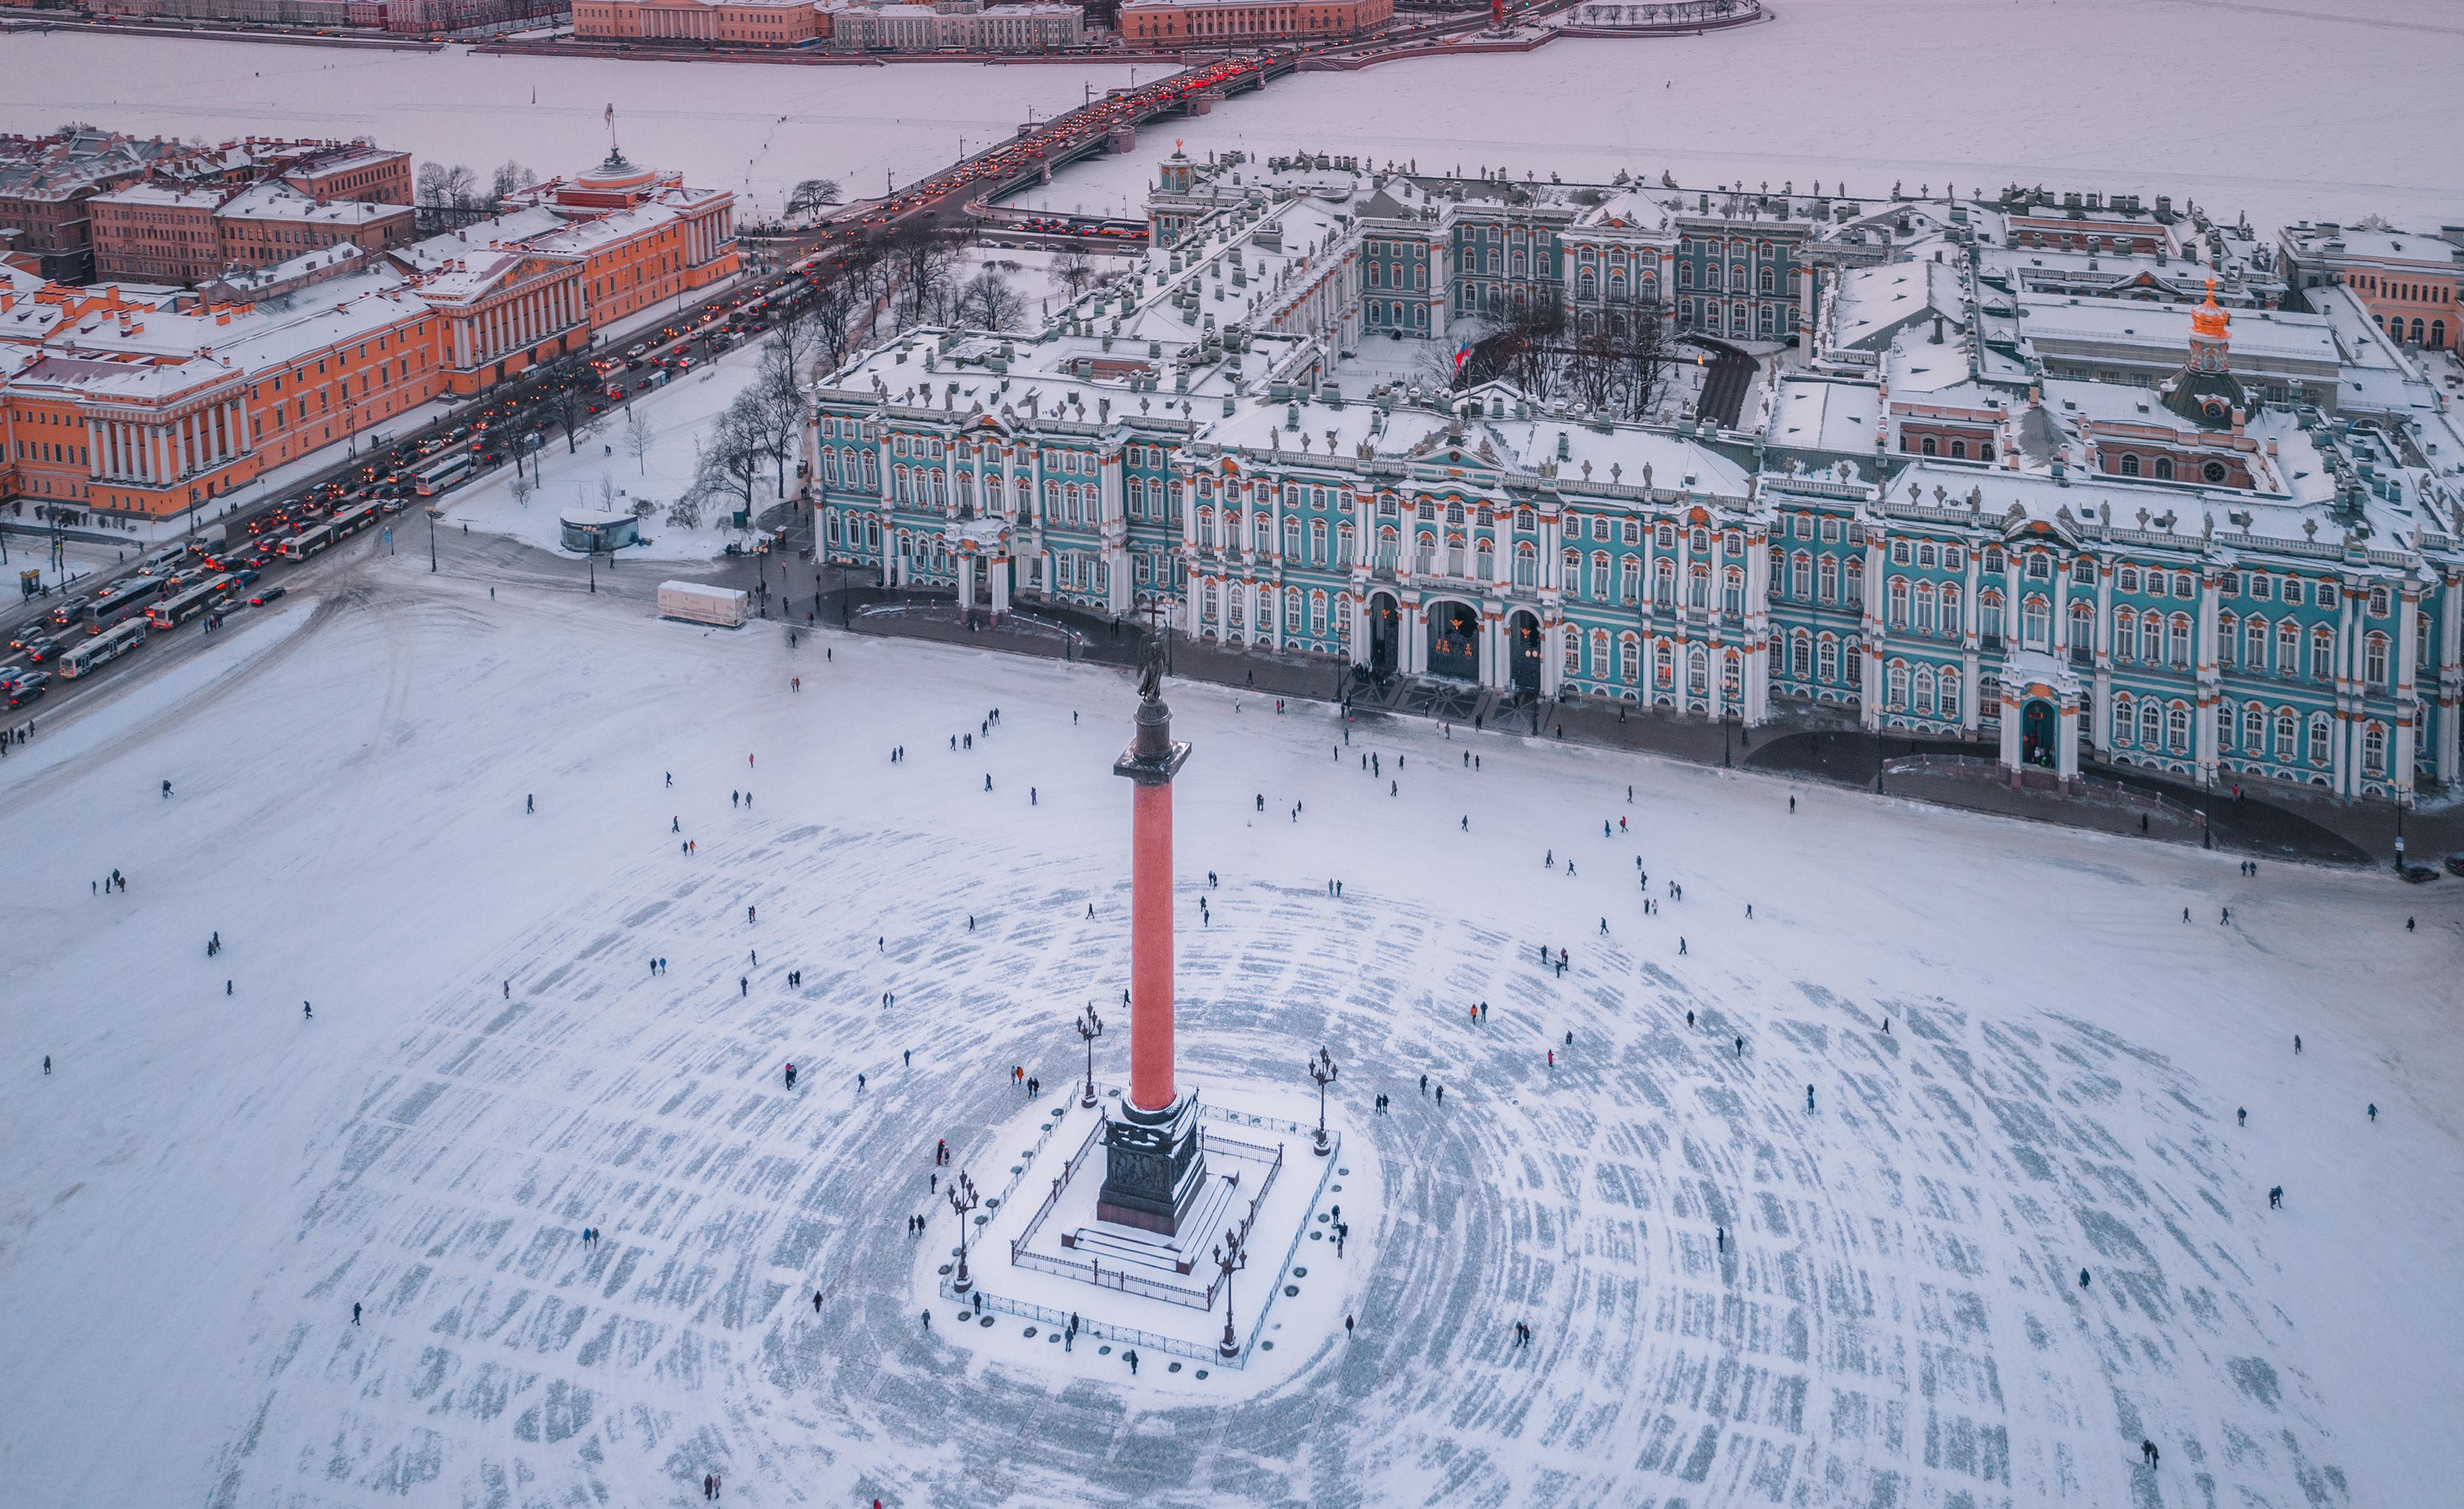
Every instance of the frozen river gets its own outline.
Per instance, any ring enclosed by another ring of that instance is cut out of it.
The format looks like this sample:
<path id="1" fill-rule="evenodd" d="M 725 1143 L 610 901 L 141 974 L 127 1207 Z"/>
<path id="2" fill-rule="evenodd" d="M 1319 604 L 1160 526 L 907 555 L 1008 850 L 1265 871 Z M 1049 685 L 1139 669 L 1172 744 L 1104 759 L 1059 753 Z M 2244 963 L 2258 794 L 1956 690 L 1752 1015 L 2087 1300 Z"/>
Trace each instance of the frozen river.
<path id="1" fill-rule="evenodd" d="M 1692 186 L 1729 181 L 1838 185 L 1858 193 L 2013 182 L 2183 197 L 2266 224 L 2377 213 L 2420 227 L 2464 222 L 2464 134 L 2456 129 L 2454 80 L 2464 77 L 2464 12 L 2431 0 L 1780 0 L 1775 23 L 1683 41 L 1563 41 L 1529 55 L 1419 62 L 1287 79 L 1200 119 L 1158 122 L 1133 154 L 1071 168 L 1041 199 L 1064 207 L 1134 212 L 1170 141 L 1267 153 L 1303 146 L 1390 159 L 1604 178 L 1622 168 Z M 357 135 L 483 170 L 512 157 L 546 173 L 584 166 L 605 152 L 604 107 L 613 101 L 627 152 L 774 206 L 797 178 L 835 176 L 859 194 L 948 162 L 958 150 L 1131 78 L 1129 68 L 914 66 L 867 69 L 632 62 L 385 53 L 52 34 L 0 38 L 0 130 L 43 131 L 73 116 L 134 130 L 216 137 L 244 132 Z"/>

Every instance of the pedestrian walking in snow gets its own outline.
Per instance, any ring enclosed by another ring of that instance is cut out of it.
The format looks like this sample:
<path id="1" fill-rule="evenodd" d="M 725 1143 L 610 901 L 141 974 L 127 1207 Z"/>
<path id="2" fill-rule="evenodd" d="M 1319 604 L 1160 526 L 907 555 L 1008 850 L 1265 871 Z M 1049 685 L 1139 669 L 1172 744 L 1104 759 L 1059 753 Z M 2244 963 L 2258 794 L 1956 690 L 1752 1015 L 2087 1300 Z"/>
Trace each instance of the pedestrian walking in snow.
<path id="1" fill-rule="evenodd" d="M 167 800 L 172 794 L 172 784 L 168 779 L 165 779 L 162 784 L 162 796 Z"/>
<path id="2" fill-rule="evenodd" d="M 51 1055 L 45 1054 L 42 1060 L 42 1074 L 48 1076 L 53 1073 L 53 1067 Z"/>
<path id="3" fill-rule="evenodd" d="M 2299 1055 L 2302 1046 L 2300 1034 L 2294 1034 L 2293 1042 L 2296 1054 Z"/>
<path id="4" fill-rule="evenodd" d="M 1809 1083 L 1806 1088 L 1806 1106 L 1809 1113 L 1814 1112 L 1815 1108 L 1815 1086 Z"/>
<path id="5" fill-rule="evenodd" d="M 2378 1118 L 2378 1109 L 2373 1101 L 2367 1105 L 2367 1115 L 2369 1121 L 2373 1125 Z"/>
<path id="6" fill-rule="evenodd" d="M 2269 1192 L 2270 1209 L 2280 1209 L 2283 1192 L 2282 1186 L 2272 1187 Z"/>
<path id="7" fill-rule="evenodd" d="M 2089 1271 L 2084 1267 L 2080 1270 L 2079 1283 L 2082 1289 L 2089 1287 L 2091 1280 Z"/>
<path id="8" fill-rule="evenodd" d="M 352 1323 L 357 1326 L 362 1324 L 362 1303 L 355 1301 L 353 1305 Z"/>
<path id="9" fill-rule="evenodd" d="M 535 795 L 526 794 L 526 812 L 535 812 Z"/>
<path id="10" fill-rule="evenodd" d="M 2246 1127 L 2247 1112 L 2246 1108 L 2237 1108 L 2237 1125 Z"/>
<path id="11" fill-rule="evenodd" d="M 2150 1468 L 2156 1466 L 2159 1456 L 2159 1452 L 2152 1440 L 2143 1439 L 2142 1447 L 2143 1454 L 2143 1464 Z"/>
<path id="12" fill-rule="evenodd" d="M 303 1000 L 303 1020 L 313 1020 L 313 1010 L 309 1002 Z"/>

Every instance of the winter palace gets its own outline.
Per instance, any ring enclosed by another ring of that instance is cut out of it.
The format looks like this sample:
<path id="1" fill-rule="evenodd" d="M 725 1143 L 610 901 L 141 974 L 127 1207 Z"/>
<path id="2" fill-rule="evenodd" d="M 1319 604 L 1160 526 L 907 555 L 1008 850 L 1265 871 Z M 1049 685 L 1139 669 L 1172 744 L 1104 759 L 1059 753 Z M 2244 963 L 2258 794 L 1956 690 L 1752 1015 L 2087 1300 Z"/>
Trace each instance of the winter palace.
<path id="1" fill-rule="evenodd" d="M 820 384 L 812 433 L 817 535 L 828 559 L 1002 612 L 1045 601 L 1120 616 L 1157 609 L 1192 637 L 1345 661 L 1374 675 L 1475 683 L 1497 699 L 1603 699 L 1749 724 L 1826 708 L 1868 727 L 1977 742 L 2013 767 L 2072 780 L 2084 760 L 2154 768 L 2207 786 L 2278 781 L 2396 802 L 2457 781 L 2464 648 L 2464 438 L 2439 388 L 2454 360 L 2353 290 L 2309 226 L 2276 242 L 2169 201 L 2018 191 L 1873 198 L 1502 180 L 1325 157 L 1195 164 L 1176 154 L 1152 200 L 1153 251 L 1032 334 L 918 327 L 862 353 Z M 1561 309 L 1566 345 L 1660 322 L 1657 378 L 1607 402 L 1582 378 L 1449 382 L 1458 356 L 1529 307 Z M 1756 360 L 1752 386 L 1733 420 L 1698 418 L 1688 392 L 1712 340 Z M 2414 251 L 2453 286 L 2464 250 L 2420 236 Z"/>

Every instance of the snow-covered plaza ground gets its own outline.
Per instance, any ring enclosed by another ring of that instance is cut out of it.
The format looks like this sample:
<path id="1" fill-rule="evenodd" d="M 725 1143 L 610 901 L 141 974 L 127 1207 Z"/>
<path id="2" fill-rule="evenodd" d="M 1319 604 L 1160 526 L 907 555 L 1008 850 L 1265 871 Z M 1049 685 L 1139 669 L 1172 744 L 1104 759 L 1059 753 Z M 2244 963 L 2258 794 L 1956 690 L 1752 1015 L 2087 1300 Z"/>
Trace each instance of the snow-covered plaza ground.
<path id="1" fill-rule="evenodd" d="M 643 600 L 477 576 L 458 541 L 442 572 L 354 544 L 283 607 L 61 716 L 0 769 L 10 845 L 0 1182 L 0 1500 L 11 1505 L 683 1504 L 714 1470 L 736 1504 L 943 1505 L 2433 1505 L 2464 1472 L 2451 1415 L 2463 1331 L 2456 896 L 2368 876 L 2237 859 L 1406 721 L 1339 728 L 1329 712 L 1167 683 L 1192 759 L 1177 786 L 1182 1076 L 1303 1098 L 1302 1054 L 1333 1053 L 1350 1162 L 1374 1158 L 1384 1209 L 1347 1208 L 1353 1245 L 1310 1278 L 1357 1319 L 1264 1392 L 1128 1372 L 1093 1348 L 959 1346 L 918 1326 L 914 1275 L 955 1229 L 925 1190 L 935 1138 L 997 1185 L 1033 1111 L 1008 1076 L 1023 1064 L 1055 1098 L 1083 1070 L 1072 1016 L 1125 979 L 1130 681 L 1114 672 L 909 643 L 660 623 Z M 125 895 L 74 892 L 118 868 Z"/>

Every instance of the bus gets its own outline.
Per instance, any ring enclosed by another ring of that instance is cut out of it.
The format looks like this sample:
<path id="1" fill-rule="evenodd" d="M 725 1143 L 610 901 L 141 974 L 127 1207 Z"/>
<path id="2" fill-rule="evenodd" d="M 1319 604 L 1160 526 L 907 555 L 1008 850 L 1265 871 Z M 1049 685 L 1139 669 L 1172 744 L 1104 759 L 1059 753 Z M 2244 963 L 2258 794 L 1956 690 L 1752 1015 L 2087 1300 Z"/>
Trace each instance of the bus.
<path id="1" fill-rule="evenodd" d="M 465 478 L 472 467 L 472 455 L 467 450 L 455 449 L 417 468 L 412 474 L 417 496 L 427 498 L 442 493 Z"/>
<path id="2" fill-rule="evenodd" d="M 171 598 L 156 603 L 144 611 L 145 623 L 156 631 L 166 631 L 175 628 L 205 610 L 211 600 L 234 585 L 234 577 L 224 574 L 186 589 Z"/>
<path id="3" fill-rule="evenodd" d="M 141 611 L 146 604 L 160 593 L 164 584 L 161 576 L 148 576 L 131 579 L 98 594 L 86 609 L 86 614 L 99 630 L 106 630 Z"/>
<path id="4" fill-rule="evenodd" d="M 333 544 L 335 541 L 334 524 L 326 523 L 303 530 L 283 541 L 278 547 L 282 555 L 293 561 L 302 561 Z"/>
<path id="5" fill-rule="evenodd" d="M 337 542 L 379 521 L 382 511 L 377 503 L 368 501 L 338 512 L 325 527 L 331 530 Z"/>
<path id="6" fill-rule="evenodd" d="M 105 632 L 70 650 L 61 656 L 59 674 L 65 678 L 77 678 L 130 652 L 144 641 L 146 631 L 143 621 L 130 620 Z"/>

